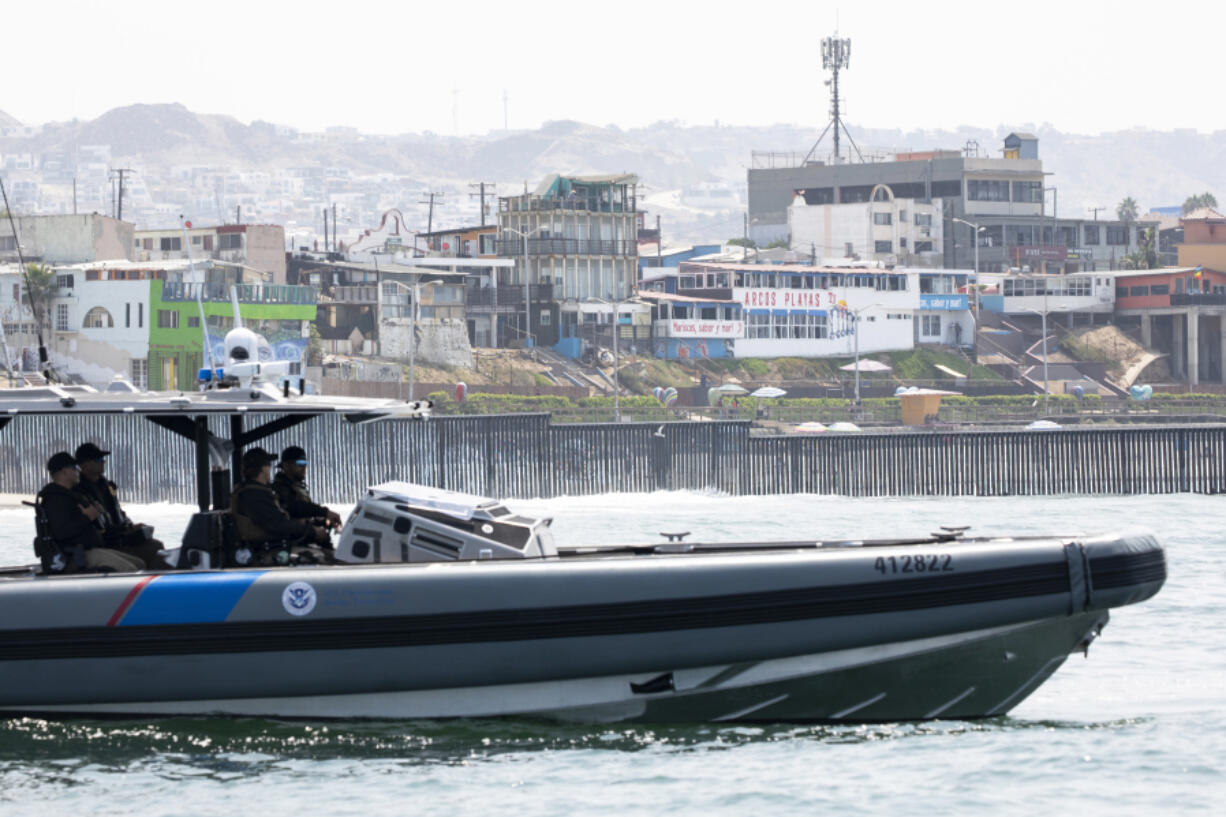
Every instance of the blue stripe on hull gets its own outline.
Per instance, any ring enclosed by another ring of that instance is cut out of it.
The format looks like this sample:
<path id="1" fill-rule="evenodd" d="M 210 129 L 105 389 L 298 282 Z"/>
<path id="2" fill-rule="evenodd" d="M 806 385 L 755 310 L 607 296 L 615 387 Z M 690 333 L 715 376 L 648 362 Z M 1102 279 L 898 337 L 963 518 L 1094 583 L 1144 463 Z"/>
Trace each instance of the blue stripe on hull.
<path id="1" fill-rule="evenodd" d="M 120 621 L 118 626 L 206 623 L 217 623 L 225 621 L 230 613 L 247 590 L 265 571 L 186 574 L 159 576 L 144 589 Z"/>

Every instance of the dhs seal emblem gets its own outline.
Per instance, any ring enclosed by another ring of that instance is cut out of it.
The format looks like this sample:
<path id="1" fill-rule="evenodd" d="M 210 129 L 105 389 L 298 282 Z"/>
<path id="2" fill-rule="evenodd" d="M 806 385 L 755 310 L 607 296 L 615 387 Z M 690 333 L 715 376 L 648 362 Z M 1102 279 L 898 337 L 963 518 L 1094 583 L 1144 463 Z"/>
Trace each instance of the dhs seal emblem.
<path id="1" fill-rule="evenodd" d="M 296 616 L 303 616 L 312 612 L 316 605 L 317 599 L 316 591 L 309 583 L 302 581 L 296 581 L 286 587 L 282 595 L 283 608 L 290 614 Z"/>

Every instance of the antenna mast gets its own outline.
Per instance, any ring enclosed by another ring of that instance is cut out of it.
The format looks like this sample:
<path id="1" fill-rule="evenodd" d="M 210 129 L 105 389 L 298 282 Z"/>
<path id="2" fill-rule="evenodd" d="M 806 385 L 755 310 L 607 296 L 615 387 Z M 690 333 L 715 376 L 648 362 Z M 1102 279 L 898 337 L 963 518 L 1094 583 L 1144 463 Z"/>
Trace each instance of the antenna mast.
<path id="1" fill-rule="evenodd" d="M 862 162 L 863 156 L 851 136 L 841 118 L 839 88 L 839 72 L 849 67 L 850 49 L 850 38 L 838 38 L 837 31 L 835 36 L 824 39 L 821 46 L 823 69 L 831 72 L 831 79 L 825 83 L 831 87 L 830 121 L 801 164 L 806 163 L 811 159 L 826 133 L 833 129 L 834 163 L 838 164 L 841 158 L 840 147 L 840 129 L 845 135 Z"/>

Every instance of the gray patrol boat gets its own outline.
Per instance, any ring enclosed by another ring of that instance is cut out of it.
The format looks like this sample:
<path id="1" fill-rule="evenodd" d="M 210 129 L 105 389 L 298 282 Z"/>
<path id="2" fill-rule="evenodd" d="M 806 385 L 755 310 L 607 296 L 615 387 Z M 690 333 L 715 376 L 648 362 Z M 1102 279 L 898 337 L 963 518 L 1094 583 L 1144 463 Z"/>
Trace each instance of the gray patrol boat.
<path id="1" fill-rule="evenodd" d="M 984 717 L 1006 713 L 1051 675 L 1072 651 L 1085 650 L 1108 620 L 1108 609 L 1145 600 L 1159 591 L 1167 575 L 1162 547 L 1149 534 L 975 539 L 958 530 L 886 541 L 690 542 L 680 540 L 609 547 L 554 543 L 549 521 L 515 514 L 500 501 L 402 482 L 373 485 L 358 502 L 339 536 L 334 563 L 247 568 L 250 554 L 237 540 L 225 499 L 245 446 L 324 414 L 339 414 L 352 423 L 425 415 L 429 404 L 304 396 L 264 380 L 279 364 L 261 363 L 259 336 L 239 326 L 226 335 L 226 367 L 201 371 L 202 391 L 176 394 L 52 386 L 0 391 L 0 431 L 31 416 L 120 416 L 164 426 L 194 445 L 199 509 L 186 528 L 175 571 L 57 575 L 66 557 L 45 534 L 35 541 L 40 564 L 0 569 L 0 711 L 70 715 L 231 715 L 306 718 L 402 718 L 534 716 L 583 721 L 879 721 Z M 230 438 L 220 439 L 209 427 L 228 425 Z"/>

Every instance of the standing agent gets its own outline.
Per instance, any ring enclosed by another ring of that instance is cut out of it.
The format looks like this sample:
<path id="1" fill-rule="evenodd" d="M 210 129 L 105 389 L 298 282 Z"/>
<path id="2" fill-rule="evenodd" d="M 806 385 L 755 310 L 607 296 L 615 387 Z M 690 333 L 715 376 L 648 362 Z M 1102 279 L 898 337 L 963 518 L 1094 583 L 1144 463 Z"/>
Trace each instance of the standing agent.
<path id="1" fill-rule="evenodd" d="M 74 453 L 80 472 L 80 481 L 74 490 L 87 500 L 101 508 L 102 536 L 106 547 L 140 558 L 147 566 L 156 569 L 165 566 L 159 554 L 164 544 L 152 536 L 153 528 L 133 522 L 122 509 L 118 501 L 116 484 L 105 477 L 106 458 L 111 452 L 103 450 L 93 443 L 88 442 L 79 446 Z"/>
<path id="2" fill-rule="evenodd" d="M 37 501 L 48 528 L 47 533 L 60 551 L 51 562 L 56 569 L 65 573 L 73 573 L 83 569 L 104 572 L 131 572 L 145 570 L 145 562 L 137 557 L 104 547 L 99 521 L 103 511 L 75 490 L 80 478 L 76 460 L 66 452 L 58 452 L 46 463 L 52 479 L 38 494 Z"/>
<path id="3" fill-rule="evenodd" d="M 339 515 L 325 506 L 313 503 L 305 482 L 306 471 L 309 463 L 304 449 L 299 446 L 288 446 L 281 454 L 278 472 L 273 481 L 273 487 L 279 502 L 291 518 L 308 520 L 315 519 L 324 520 L 328 528 L 336 528 L 340 526 L 341 520 Z"/>

